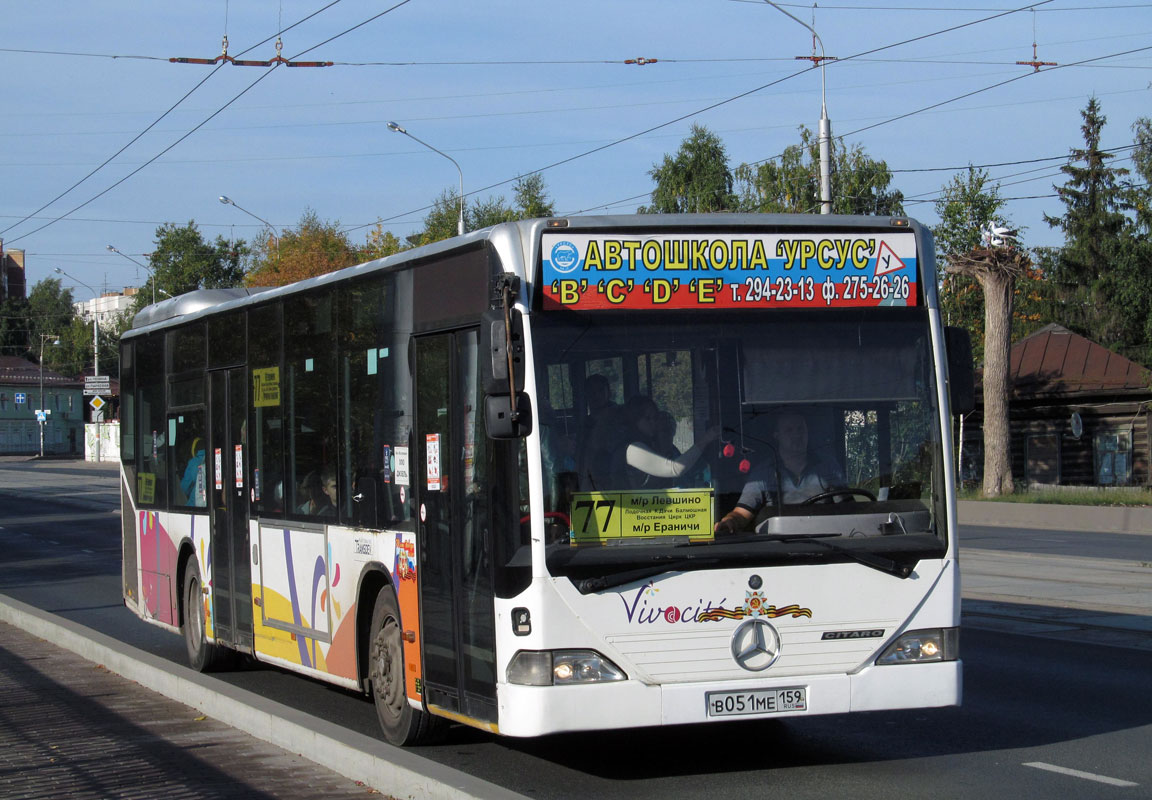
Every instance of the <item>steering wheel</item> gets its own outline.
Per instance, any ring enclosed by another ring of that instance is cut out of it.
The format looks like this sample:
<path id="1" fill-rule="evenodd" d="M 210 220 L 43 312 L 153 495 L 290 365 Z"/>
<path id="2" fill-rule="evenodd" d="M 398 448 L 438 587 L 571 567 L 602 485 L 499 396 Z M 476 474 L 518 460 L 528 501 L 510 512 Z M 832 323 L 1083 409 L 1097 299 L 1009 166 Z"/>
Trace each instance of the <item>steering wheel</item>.
<path id="1" fill-rule="evenodd" d="M 823 502 L 831 500 L 837 497 L 850 497 L 861 496 L 866 498 L 872 502 L 876 502 L 877 498 L 873 493 L 865 489 L 852 487 L 834 489 L 817 494 L 803 501 L 802 505 L 809 505 Z"/>

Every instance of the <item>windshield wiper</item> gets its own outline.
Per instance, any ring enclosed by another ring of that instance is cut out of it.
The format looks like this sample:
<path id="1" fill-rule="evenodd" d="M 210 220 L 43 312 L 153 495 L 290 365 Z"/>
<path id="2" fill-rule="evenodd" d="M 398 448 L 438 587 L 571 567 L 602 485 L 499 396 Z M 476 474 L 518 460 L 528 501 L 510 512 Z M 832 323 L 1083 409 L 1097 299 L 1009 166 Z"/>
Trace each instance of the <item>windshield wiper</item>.
<path id="1" fill-rule="evenodd" d="M 836 553 L 845 555 L 858 563 L 898 577 L 902 579 L 908 578 L 913 571 L 913 567 L 870 552 L 848 548 L 825 540 L 831 537 L 839 537 L 839 534 L 812 534 L 798 535 L 777 534 L 764 537 L 771 541 L 780 541 L 788 543 L 802 543 L 818 545 Z"/>
<path id="2" fill-rule="evenodd" d="M 717 559 L 685 558 L 657 565 L 600 576 L 572 581 L 580 594 L 587 594 L 627 584 L 636 581 L 675 571 L 680 571 L 691 565 L 698 566 L 703 563 L 715 563 Z"/>
<path id="3" fill-rule="evenodd" d="M 714 547 L 732 544 L 744 544 L 774 542 L 812 544 L 823 547 L 833 552 L 845 555 L 858 563 L 904 579 L 910 576 L 913 570 L 911 566 L 898 563 L 891 559 L 865 551 L 843 547 L 825 540 L 831 538 L 842 538 L 840 533 L 817 533 L 815 534 L 750 534 L 732 537 L 726 537 L 706 542 L 693 542 L 677 545 L 677 547 L 694 547 L 709 546 Z"/>

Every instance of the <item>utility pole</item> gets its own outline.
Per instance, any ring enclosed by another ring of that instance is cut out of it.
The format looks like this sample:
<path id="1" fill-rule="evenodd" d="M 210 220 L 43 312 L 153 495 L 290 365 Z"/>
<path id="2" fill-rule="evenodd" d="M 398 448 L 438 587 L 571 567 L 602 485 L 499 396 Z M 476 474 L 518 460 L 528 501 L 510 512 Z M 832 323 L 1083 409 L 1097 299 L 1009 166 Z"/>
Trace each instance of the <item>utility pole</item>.
<path id="1" fill-rule="evenodd" d="M 809 60 L 821 68 L 821 98 L 822 106 L 818 137 L 820 169 L 820 213 L 825 215 L 832 214 L 830 167 L 831 124 L 827 114 L 826 101 L 826 87 L 824 62 L 830 58 L 825 55 L 824 46 L 814 27 L 804 22 L 771 0 L 764 1 L 810 31 L 813 37 L 814 44 L 819 44 L 821 55 L 797 56 L 796 60 Z"/>

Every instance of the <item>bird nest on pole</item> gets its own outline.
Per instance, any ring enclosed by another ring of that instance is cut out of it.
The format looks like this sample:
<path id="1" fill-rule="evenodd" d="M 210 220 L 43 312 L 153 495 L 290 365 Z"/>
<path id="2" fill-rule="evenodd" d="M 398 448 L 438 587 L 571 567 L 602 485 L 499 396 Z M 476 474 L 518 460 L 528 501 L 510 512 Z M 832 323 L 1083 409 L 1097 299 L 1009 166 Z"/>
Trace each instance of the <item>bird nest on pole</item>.
<path id="1" fill-rule="evenodd" d="M 948 256 L 947 272 L 978 277 L 985 275 L 1009 276 L 1015 278 L 1024 276 L 1031 263 L 1029 258 L 1025 252 L 1015 247 L 977 247 L 965 253 Z"/>

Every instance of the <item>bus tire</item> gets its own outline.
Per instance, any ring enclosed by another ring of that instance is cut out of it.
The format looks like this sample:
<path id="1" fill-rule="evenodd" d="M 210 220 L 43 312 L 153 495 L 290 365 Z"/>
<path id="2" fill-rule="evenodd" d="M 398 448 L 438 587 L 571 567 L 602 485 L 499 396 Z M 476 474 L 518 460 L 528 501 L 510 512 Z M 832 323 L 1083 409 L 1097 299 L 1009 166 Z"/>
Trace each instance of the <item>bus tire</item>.
<path id="1" fill-rule="evenodd" d="M 380 724 L 387 741 L 396 746 L 428 744 L 443 738 L 446 728 L 444 721 L 411 706 L 406 693 L 401 620 L 397 601 L 391 589 L 386 587 L 376 595 L 369 641 L 369 673 L 373 699 Z"/>
<path id="2" fill-rule="evenodd" d="M 221 668 L 225 662 L 227 653 L 217 645 L 207 642 L 206 637 L 202 584 L 197 564 L 194 558 L 190 558 L 185 572 L 183 589 L 184 615 L 182 628 L 190 666 L 198 672 L 206 672 Z"/>

